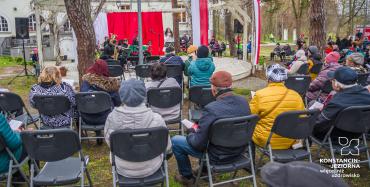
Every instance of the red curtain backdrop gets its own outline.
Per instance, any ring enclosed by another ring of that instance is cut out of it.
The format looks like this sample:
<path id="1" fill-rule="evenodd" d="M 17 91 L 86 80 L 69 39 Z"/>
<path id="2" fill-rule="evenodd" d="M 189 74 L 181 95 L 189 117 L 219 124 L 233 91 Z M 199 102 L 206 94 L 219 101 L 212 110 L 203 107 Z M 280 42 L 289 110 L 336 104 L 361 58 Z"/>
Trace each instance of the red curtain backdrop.
<path id="1" fill-rule="evenodd" d="M 163 55 L 164 39 L 162 12 L 142 12 L 143 34 L 143 45 L 148 45 L 151 41 L 151 51 L 152 55 Z M 108 33 L 117 35 L 117 40 L 128 39 L 131 45 L 133 40 L 138 34 L 138 16 L 136 12 L 119 12 L 115 13 L 107 13 L 108 27 Z"/>
<path id="2" fill-rule="evenodd" d="M 201 44 L 204 45 L 208 46 L 209 43 L 208 38 L 209 20 L 208 4 L 208 0 L 201 0 L 199 1 L 200 13 L 200 26 L 201 32 L 200 30 L 201 36 L 200 41 L 201 39 Z"/>

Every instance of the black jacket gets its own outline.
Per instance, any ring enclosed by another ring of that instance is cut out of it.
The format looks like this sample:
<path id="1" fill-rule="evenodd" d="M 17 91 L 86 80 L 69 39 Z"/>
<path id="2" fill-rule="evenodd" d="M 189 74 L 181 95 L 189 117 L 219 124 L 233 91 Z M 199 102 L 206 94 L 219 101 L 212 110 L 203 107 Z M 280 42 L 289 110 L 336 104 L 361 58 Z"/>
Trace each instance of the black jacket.
<path id="1" fill-rule="evenodd" d="M 323 139 L 325 135 L 329 130 L 334 123 L 336 118 L 341 111 L 349 107 L 354 106 L 359 106 L 370 105 L 370 95 L 369 91 L 365 88 L 361 86 L 354 86 L 354 87 L 343 90 L 335 94 L 333 98 L 323 110 L 317 119 L 316 124 L 314 130 L 314 136 L 320 139 Z M 335 128 L 331 134 L 332 139 L 334 143 L 338 142 L 338 137 L 346 137 L 350 139 L 357 138 L 362 134 L 352 133 Z"/>
<path id="2" fill-rule="evenodd" d="M 251 113 L 249 105 L 247 101 L 244 97 L 236 96 L 232 95 L 221 98 L 219 98 L 215 101 L 207 105 L 204 110 L 202 117 L 199 122 L 199 129 L 194 133 L 189 134 L 187 137 L 187 142 L 195 149 L 199 151 L 205 151 L 208 141 L 208 134 L 209 128 L 216 120 L 226 118 L 246 116 L 250 115 Z M 227 148 L 213 145 L 209 145 L 208 150 L 209 155 L 212 163 L 224 164 L 232 162 L 236 159 L 240 157 L 241 153 L 245 151 L 246 147 L 234 148 Z"/>

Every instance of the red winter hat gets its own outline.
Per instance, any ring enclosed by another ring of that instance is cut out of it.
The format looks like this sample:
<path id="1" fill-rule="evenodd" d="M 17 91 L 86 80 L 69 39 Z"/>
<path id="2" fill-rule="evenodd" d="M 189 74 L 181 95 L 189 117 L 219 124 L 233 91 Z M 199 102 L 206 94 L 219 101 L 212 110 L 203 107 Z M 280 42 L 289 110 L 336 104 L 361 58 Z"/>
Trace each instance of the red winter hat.
<path id="1" fill-rule="evenodd" d="M 232 83 L 232 76 L 229 72 L 223 71 L 217 71 L 219 72 L 215 72 L 210 79 L 210 81 L 212 85 L 217 87 L 226 88 L 231 87 Z"/>

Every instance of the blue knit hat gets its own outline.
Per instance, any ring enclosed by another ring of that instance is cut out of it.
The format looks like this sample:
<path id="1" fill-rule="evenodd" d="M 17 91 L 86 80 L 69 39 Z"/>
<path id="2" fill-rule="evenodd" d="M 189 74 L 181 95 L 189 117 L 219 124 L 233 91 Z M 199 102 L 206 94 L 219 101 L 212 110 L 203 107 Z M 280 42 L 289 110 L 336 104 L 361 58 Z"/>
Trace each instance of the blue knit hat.
<path id="1" fill-rule="evenodd" d="M 131 80 L 123 81 L 122 80 L 121 86 L 119 90 L 120 100 L 121 98 L 122 103 L 130 107 L 134 107 L 138 106 L 143 103 L 147 95 L 145 86 L 144 82 L 136 79 L 129 79 Z"/>

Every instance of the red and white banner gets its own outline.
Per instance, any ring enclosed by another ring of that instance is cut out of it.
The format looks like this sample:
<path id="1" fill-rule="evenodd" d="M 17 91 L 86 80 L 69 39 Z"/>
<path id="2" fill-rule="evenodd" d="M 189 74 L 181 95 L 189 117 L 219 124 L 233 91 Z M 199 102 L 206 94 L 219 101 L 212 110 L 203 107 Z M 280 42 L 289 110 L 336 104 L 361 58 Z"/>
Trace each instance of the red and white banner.
<path id="1" fill-rule="evenodd" d="M 261 27 L 260 8 L 260 4 L 261 0 L 255 0 L 254 3 L 254 18 L 255 26 L 254 30 L 255 32 L 255 36 L 252 47 L 252 52 L 253 56 L 252 57 L 253 64 L 255 65 L 259 64 L 260 49 L 261 37 Z"/>
<path id="2" fill-rule="evenodd" d="M 208 32 L 209 28 L 208 15 L 208 0 L 191 0 L 192 19 L 193 37 L 193 44 L 198 46 L 203 45 L 208 45 Z"/>

